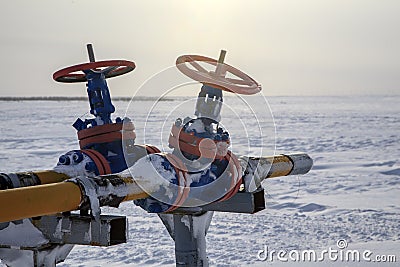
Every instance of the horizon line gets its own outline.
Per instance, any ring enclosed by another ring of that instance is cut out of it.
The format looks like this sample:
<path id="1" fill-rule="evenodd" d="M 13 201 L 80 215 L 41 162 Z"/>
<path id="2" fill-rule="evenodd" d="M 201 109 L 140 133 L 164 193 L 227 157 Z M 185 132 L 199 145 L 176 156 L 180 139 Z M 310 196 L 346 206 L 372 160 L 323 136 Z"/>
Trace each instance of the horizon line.
<path id="1" fill-rule="evenodd" d="M 89 97 L 85 96 L 0 96 L 0 101 L 8 102 L 15 101 L 87 101 Z M 280 98 L 284 97 L 297 98 L 305 97 L 328 98 L 336 98 L 359 97 L 400 97 L 400 94 L 396 95 L 380 94 L 372 94 L 370 95 L 285 95 L 263 96 L 269 98 Z M 160 96 L 135 96 L 136 100 L 147 101 L 153 100 L 168 101 L 173 101 L 176 99 L 180 99 L 190 97 L 196 97 L 198 96 L 188 95 L 186 96 L 170 96 L 160 99 Z M 134 97 L 122 96 L 115 96 L 111 98 L 114 101 L 131 101 Z M 228 95 L 223 97 L 225 98 L 233 97 Z"/>

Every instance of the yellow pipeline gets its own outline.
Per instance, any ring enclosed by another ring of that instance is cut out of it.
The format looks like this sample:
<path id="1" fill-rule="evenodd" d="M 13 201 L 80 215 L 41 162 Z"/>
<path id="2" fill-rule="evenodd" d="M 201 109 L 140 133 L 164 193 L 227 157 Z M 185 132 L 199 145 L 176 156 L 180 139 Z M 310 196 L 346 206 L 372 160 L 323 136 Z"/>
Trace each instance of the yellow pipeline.
<path id="1" fill-rule="evenodd" d="M 5 173 L 0 174 L 0 190 L 6 190 L 4 189 L 23 187 L 32 186 L 36 186 L 42 184 L 47 184 L 61 182 L 65 180 L 70 178 L 68 175 L 51 170 L 42 170 L 44 171 L 25 172 L 9 173 L 5 174 Z"/>
<path id="2" fill-rule="evenodd" d="M 75 210 L 79 209 L 80 204 L 84 198 L 79 185 L 72 182 L 58 182 L 70 178 L 66 175 L 52 171 L 34 172 L 43 184 L 41 185 L 24 187 L 4 190 L 0 190 L 0 223 L 16 220 L 46 215 Z M 281 155 L 273 157 L 247 158 L 247 160 L 259 162 L 261 165 L 270 166 L 268 173 L 262 179 L 288 175 L 308 173 L 312 166 L 312 160 L 307 154 L 294 154 L 292 155 Z M 130 176 L 122 178 L 130 193 L 125 196 L 123 201 L 127 201 L 149 197 L 134 181 Z"/>
<path id="3" fill-rule="evenodd" d="M 267 178 L 271 178 L 289 175 L 293 168 L 293 164 L 289 158 L 290 157 L 288 157 L 284 155 L 280 155 L 273 157 L 269 157 L 268 159 L 271 163 L 271 168 L 268 174 Z"/>
<path id="4" fill-rule="evenodd" d="M 266 178 L 270 178 L 289 175 L 293 168 L 293 164 L 288 155 L 276 155 L 276 156 L 266 157 L 261 158 L 262 161 L 268 161 L 271 166 L 271 168 Z M 42 184 L 48 184 L 61 182 L 70 178 L 68 175 L 51 170 L 43 170 L 41 171 L 35 171 L 31 173 L 35 174 L 39 179 Z"/>
<path id="5" fill-rule="evenodd" d="M 34 217 L 54 214 L 69 211 L 78 210 L 83 198 L 80 186 L 72 182 L 61 182 L 59 183 L 55 183 L 43 185 L 24 187 L 14 189 L 0 190 L 0 223 L 5 222 Z M 126 186 L 135 187 L 134 193 L 127 194 L 123 200 L 126 201 L 144 198 L 149 196 L 147 193 L 140 189 L 133 180 L 132 178 L 123 178 Z"/>
<path id="6" fill-rule="evenodd" d="M 56 172 L 51 170 L 43 170 L 45 171 L 40 171 L 32 172 L 38 177 L 41 182 L 41 184 L 48 184 L 61 182 L 70 178 L 70 177 L 65 174 Z"/>
<path id="7" fill-rule="evenodd" d="M 0 190 L 0 222 L 4 222 L 39 216 L 74 210 L 78 209 L 81 202 L 82 196 L 79 186 L 70 182 L 64 182 L 60 183 L 57 183 L 35 186 L 4 190 Z"/>
<path id="8" fill-rule="evenodd" d="M 135 186 L 136 188 L 135 193 L 128 193 L 122 201 L 128 201 L 145 198 L 149 197 L 149 194 L 144 191 L 135 181 L 134 178 L 130 177 L 121 177 L 121 178 L 127 186 Z"/>

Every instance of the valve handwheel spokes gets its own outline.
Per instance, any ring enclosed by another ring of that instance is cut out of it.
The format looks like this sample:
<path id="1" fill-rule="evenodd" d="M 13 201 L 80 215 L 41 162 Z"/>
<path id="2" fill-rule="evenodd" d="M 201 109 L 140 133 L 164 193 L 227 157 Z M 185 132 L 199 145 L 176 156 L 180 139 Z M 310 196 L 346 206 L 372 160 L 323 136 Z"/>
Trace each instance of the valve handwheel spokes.
<path id="1" fill-rule="evenodd" d="M 131 61 L 123 60 L 108 60 L 106 61 L 100 61 L 80 64 L 72 66 L 62 69 L 58 71 L 53 74 L 53 79 L 58 82 L 70 83 L 81 82 L 86 82 L 86 72 L 94 72 L 103 73 L 106 79 L 109 78 L 119 76 L 127 73 L 135 69 L 135 63 Z"/>
<path id="2" fill-rule="evenodd" d="M 239 94 L 248 95 L 256 94 L 261 91 L 261 85 L 248 75 L 241 71 L 223 62 L 223 59 L 225 55 L 225 51 L 221 51 L 220 60 L 217 60 L 203 56 L 197 55 L 183 55 L 177 58 L 176 63 L 177 68 L 185 75 L 199 82 L 222 90 Z M 217 67 L 215 71 L 209 71 L 200 64 L 199 62 Z M 234 79 L 225 75 L 229 73 L 236 77 Z"/>

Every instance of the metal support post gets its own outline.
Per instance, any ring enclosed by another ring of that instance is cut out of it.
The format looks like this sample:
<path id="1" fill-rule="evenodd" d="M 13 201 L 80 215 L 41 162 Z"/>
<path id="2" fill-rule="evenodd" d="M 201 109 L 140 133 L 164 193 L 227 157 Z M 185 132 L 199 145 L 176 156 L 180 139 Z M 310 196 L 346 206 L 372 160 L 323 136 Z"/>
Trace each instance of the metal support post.
<path id="1" fill-rule="evenodd" d="M 208 212 L 199 216 L 174 214 L 173 217 L 175 236 L 175 248 L 176 266 L 209 266 L 206 251 L 206 240 L 205 238 L 208 227 L 212 217 L 212 213 Z"/>

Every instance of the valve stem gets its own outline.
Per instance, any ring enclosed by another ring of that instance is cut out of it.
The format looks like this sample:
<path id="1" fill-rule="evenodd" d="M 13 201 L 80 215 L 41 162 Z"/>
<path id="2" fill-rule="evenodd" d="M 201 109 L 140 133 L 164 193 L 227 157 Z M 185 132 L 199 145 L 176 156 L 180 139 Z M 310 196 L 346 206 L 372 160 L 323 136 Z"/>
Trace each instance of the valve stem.
<path id="1" fill-rule="evenodd" d="M 94 52 L 92 44 L 87 44 L 87 49 L 90 63 L 91 62 L 95 62 L 95 59 Z"/>
<path id="2" fill-rule="evenodd" d="M 217 77 L 220 76 L 225 76 L 225 73 L 222 73 L 223 69 L 222 66 L 223 66 L 226 54 L 226 50 L 221 50 L 220 53 L 215 73 Z"/>
<path id="3" fill-rule="evenodd" d="M 226 54 L 226 50 L 221 50 L 220 53 L 218 61 L 218 63 L 223 64 L 224 62 L 224 61 Z"/>

